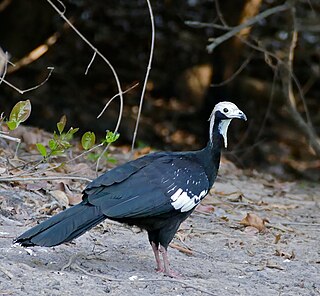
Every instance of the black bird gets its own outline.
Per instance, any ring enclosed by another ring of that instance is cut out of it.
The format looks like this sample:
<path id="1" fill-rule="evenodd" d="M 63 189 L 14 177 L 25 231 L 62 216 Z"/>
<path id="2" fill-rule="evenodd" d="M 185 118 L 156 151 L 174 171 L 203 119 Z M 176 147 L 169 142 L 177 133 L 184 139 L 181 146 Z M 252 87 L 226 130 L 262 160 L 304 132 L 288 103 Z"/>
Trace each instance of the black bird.
<path id="1" fill-rule="evenodd" d="M 105 173 L 89 183 L 83 192 L 83 202 L 64 211 L 35 226 L 18 237 L 13 241 L 25 247 L 34 246 L 41 246 L 50 247 L 71 241 L 107 218 L 131 225 L 135 225 L 147 231 L 149 240 L 153 250 L 157 266 L 157 270 L 173 277 L 177 274 L 170 270 L 167 254 L 167 247 L 181 224 L 192 212 L 209 191 L 215 181 L 219 167 L 221 150 L 222 145 L 227 146 L 227 130 L 232 118 L 246 119 L 245 114 L 234 104 L 230 102 L 220 102 L 215 106 L 210 117 L 209 141 L 206 147 L 200 151 L 180 152 L 156 152 L 126 163 Z M 160 259 L 160 252 L 163 257 L 163 266 Z"/>

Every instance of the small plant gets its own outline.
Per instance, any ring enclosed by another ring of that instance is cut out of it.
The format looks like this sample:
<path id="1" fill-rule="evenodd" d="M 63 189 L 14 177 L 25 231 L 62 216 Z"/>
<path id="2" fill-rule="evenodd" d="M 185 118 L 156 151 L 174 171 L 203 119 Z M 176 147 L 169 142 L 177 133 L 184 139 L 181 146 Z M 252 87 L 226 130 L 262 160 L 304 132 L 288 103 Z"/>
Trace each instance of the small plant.
<path id="1" fill-rule="evenodd" d="M 108 130 L 107 130 L 105 139 L 103 140 L 102 141 L 103 144 L 110 144 L 115 142 L 120 136 L 120 134 L 119 133 L 115 133 Z"/>
<path id="2" fill-rule="evenodd" d="M 64 132 L 67 120 L 65 115 L 63 115 L 57 125 L 58 132 L 54 131 L 53 136 L 53 138 L 48 141 L 48 146 L 49 150 L 47 150 L 47 149 L 43 144 L 39 143 L 36 144 L 38 150 L 42 156 L 46 159 L 51 156 L 63 154 L 68 148 L 72 147 L 71 143 L 70 142 L 75 134 L 80 129 L 71 127 L 67 132 Z"/>
<path id="3" fill-rule="evenodd" d="M 110 163 L 115 164 L 117 163 L 117 159 L 113 157 L 110 156 L 109 152 L 106 151 L 103 155 L 103 157 L 106 161 Z M 100 154 L 98 153 L 90 153 L 87 155 L 87 159 L 90 160 L 94 162 L 98 160 L 100 156 Z"/>
<path id="4" fill-rule="evenodd" d="M 15 154 L 16 157 L 18 152 L 18 151 L 21 141 L 19 138 L 16 138 L 9 135 L 7 135 L 7 133 L 2 131 L 2 124 L 6 124 L 9 129 L 10 130 L 14 130 L 23 122 L 27 120 L 30 115 L 31 111 L 31 104 L 29 100 L 25 100 L 27 101 L 19 101 L 12 109 L 9 116 L 9 120 L 6 121 L 5 118 L 4 113 L 0 113 L 0 137 L 17 143 Z"/>
<path id="5" fill-rule="evenodd" d="M 53 136 L 48 142 L 47 147 L 41 143 L 37 143 L 36 146 L 39 152 L 45 160 L 52 156 L 64 154 L 63 153 L 68 149 L 72 147 L 71 141 L 74 135 L 79 129 L 71 127 L 66 133 L 65 130 L 67 119 L 65 115 L 63 115 L 57 125 L 57 131 L 54 131 Z M 0 115 L 0 128 L 4 123 L 11 130 L 15 130 L 20 124 L 28 119 L 31 113 L 31 103 L 29 99 L 25 101 L 19 101 L 11 110 L 8 121 L 2 112 Z M 96 139 L 94 132 L 88 131 L 83 134 L 81 140 L 81 144 L 84 150 L 90 150 L 95 145 Z M 102 145 L 108 145 L 114 143 L 119 137 L 121 135 L 107 130 L 105 138 L 101 142 Z M 0 130 L 0 137 L 15 141 L 20 143 L 20 139 L 13 138 L 5 135 Z M 117 161 L 111 157 L 105 151 L 104 156 L 107 161 L 113 163 Z M 92 160 L 96 160 L 99 158 L 99 154 L 91 153 L 87 157 Z"/>
<path id="6" fill-rule="evenodd" d="M 93 132 L 86 132 L 83 136 L 81 141 L 82 145 L 85 150 L 89 150 L 94 144 L 95 140 L 95 136 Z M 120 133 L 115 133 L 108 130 L 107 129 L 105 138 L 101 141 L 101 144 L 106 145 L 108 145 L 113 143 L 120 137 Z M 115 163 L 118 161 L 114 158 L 109 156 L 109 155 L 108 151 L 104 152 L 103 157 L 106 161 L 111 163 Z M 100 153 L 89 153 L 87 157 L 89 160 L 96 161 L 100 158 Z"/>
<path id="7" fill-rule="evenodd" d="M 4 123 L 3 122 L 7 125 L 10 130 L 14 130 L 23 122 L 27 120 L 31 113 L 31 105 L 30 100 L 25 100 L 27 101 L 19 101 L 12 109 L 9 116 L 9 120 L 5 122 L 5 118 L 2 112 L 0 119 L 0 124 Z"/>

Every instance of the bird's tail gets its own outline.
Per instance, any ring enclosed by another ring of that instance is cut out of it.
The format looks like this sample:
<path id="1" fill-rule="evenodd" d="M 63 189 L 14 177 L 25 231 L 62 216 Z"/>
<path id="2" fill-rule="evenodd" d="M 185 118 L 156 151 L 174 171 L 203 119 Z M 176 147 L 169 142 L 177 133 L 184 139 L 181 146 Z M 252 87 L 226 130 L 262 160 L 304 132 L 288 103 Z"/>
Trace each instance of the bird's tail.
<path id="1" fill-rule="evenodd" d="M 101 212 L 100 208 L 89 204 L 85 202 L 83 202 L 62 212 L 35 226 L 24 233 L 14 240 L 14 243 L 17 243 L 24 247 L 33 246 L 44 246 L 49 247 L 58 245 L 72 240 L 73 239 L 78 237 L 105 219 L 107 217 Z"/>

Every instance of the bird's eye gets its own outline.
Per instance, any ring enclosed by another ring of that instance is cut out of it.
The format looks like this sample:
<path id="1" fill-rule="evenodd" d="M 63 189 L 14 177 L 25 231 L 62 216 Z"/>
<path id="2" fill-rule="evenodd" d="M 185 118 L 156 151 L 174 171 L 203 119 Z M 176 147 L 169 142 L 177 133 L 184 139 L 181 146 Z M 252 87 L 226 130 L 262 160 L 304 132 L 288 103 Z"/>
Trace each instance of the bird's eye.
<path id="1" fill-rule="evenodd" d="M 223 111 L 224 113 L 228 113 L 226 112 L 230 111 L 226 108 L 224 108 Z"/>

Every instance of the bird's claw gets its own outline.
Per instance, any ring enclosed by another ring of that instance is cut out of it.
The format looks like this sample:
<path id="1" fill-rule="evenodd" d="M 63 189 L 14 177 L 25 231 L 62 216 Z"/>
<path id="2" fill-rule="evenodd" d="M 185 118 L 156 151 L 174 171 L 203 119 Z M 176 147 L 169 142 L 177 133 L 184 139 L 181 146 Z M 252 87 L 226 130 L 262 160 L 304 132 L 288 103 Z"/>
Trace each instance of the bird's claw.
<path id="1" fill-rule="evenodd" d="M 164 273 L 165 271 L 163 267 L 158 267 L 154 269 L 157 271 L 155 272 Z"/>
<path id="2" fill-rule="evenodd" d="M 183 278 L 181 274 L 177 272 L 171 270 L 169 271 L 165 271 L 164 273 L 165 275 L 170 277 L 173 278 L 177 279 L 181 279 Z"/>

